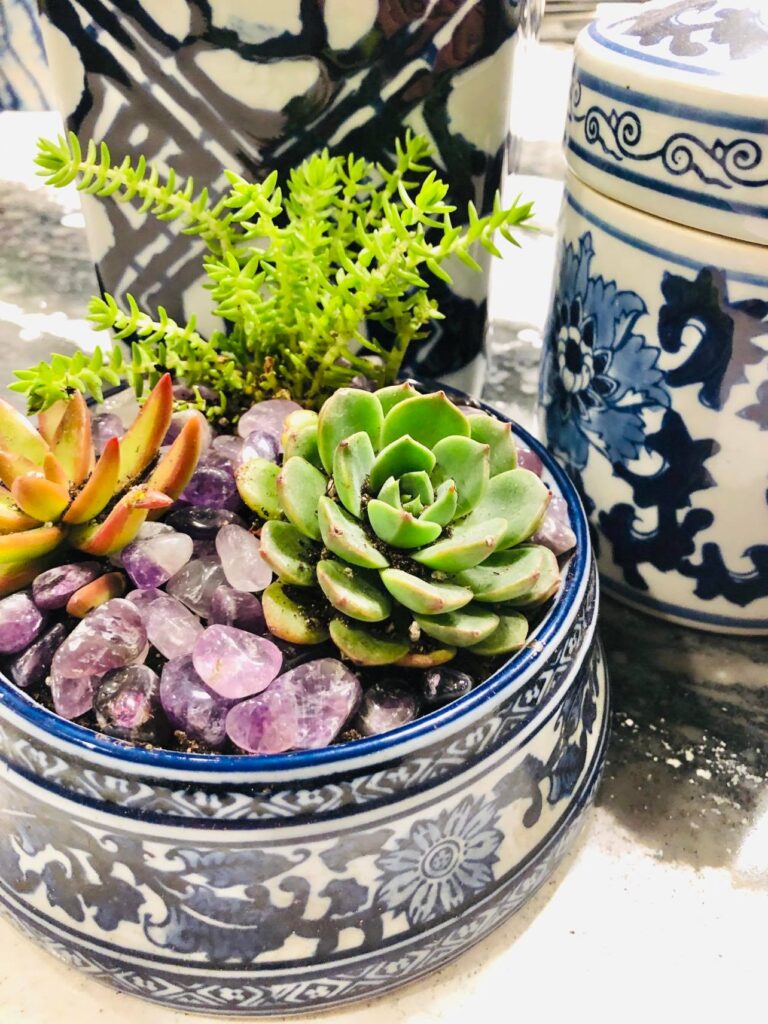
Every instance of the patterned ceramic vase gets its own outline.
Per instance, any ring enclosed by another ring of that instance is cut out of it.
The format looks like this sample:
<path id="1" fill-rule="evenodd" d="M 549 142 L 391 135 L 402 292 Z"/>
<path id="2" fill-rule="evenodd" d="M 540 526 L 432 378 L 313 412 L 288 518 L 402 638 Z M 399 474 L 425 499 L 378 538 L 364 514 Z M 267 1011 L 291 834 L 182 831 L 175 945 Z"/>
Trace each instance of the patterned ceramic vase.
<path id="1" fill-rule="evenodd" d="M 35 0 L 3 0 L 0 4 L 0 110 L 48 110 L 50 86 L 37 13 Z"/>
<path id="2" fill-rule="evenodd" d="M 635 606 L 682 623 L 706 629 L 749 634 L 768 634 L 768 245 L 755 243 L 768 240 L 768 24 L 764 7 L 752 1 L 670 0 L 646 6 L 616 22 L 599 22 L 584 33 L 578 46 L 567 137 L 572 174 L 566 185 L 557 276 L 541 379 L 542 419 L 548 442 L 578 483 L 595 530 L 604 590 Z"/>
<path id="3" fill-rule="evenodd" d="M 69 125 L 82 139 L 105 138 L 115 155 L 141 152 L 161 166 L 169 164 L 217 193 L 225 187 L 224 166 L 260 178 L 274 168 L 284 172 L 324 145 L 334 152 L 354 151 L 372 159 L 391 162 L 395 141 L 409 126 L 433 139 L 441 172 L 451 182 L 451 198 L 464 208 L 469 200 L 487 211 L 502 179 L 515 36 L 535 23 L 539 0 L 462 0 L 113 0 L 99 5 L 82 0 L 43 0 L 45 39 L 59 103 Z M 203 325 L 210 324 L 210 300 L 201 283 L 201 248 L 169 227 L 139 218 L 128 207 L 85 201 L 89 240 L 103 287 L 121 297 L 131 291 L 142 306 L 154 307 L 159 301 L 181 319 L 194 312 Z M 475 391 L 483 378 L 481 353 L 486 315 L 487 274 L 474 274 L 459 264 L 453 290 L 436 281 L 434 289 L 446 318 L 414 354 L 414 370 L 432 378 L 454 374 L 455 383 Z"/>
<path id="4" fill-rule="evenodd" d="M 534 440 L 518 434 L 544 460 L 547 483 L 567 501 L 578 545 L 554 605 L 520 653 L 467 696 L 429 716 L 387 734 L 322 750 L 270 757 L 188 755 L 130 747 L 59 719 L 0 678 L 0 904 L 22 929 L 63 960 L 125 991 L 170 1007 L 220 1016 L 269 1015 L 323 1009 L 385 992 L 442 966 L 496 928 L 541 886 L 573 842 L 594 794 L 604 758 L 608 712 L 605 670 L 595 634 L 598 593 L 585 516 L 572 485 Z"/>

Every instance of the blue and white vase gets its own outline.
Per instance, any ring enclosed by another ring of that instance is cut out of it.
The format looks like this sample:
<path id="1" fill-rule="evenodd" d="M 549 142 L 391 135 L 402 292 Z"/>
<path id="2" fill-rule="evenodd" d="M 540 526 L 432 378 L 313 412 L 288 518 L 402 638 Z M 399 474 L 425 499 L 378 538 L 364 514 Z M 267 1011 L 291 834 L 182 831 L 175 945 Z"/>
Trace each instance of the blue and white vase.
<path id="1" fill-rule="evenodd" d="M 605 667 L 596 634 L 597 581 L 583 509 L 570 482 L 537 442 L 519 430 L 518 437 L 543 459 L 545 482 L 566 501 L 578 546 L 565 567 L 560 591 L 522 650 L 469 694 L 432 714 L 386 734 L 324 749 L 273 756 L 200 755 L 139 748 L 60 719 L 0 676 L 0 910 L 52 953 L 97 979 L 164 1006 L 216 1017 L 278 1015 L 323 1009 L 375 996 L 438 969 L 487 935 L 521 907 L 543 885 L 577 837 L 595 793 L 604 761 L 609 709 Z"/>
<path id="2" fill-rule="evenodd" d="M 283 172 L 323 146 L 390 163 L 396 139 L 409 127 L 432 138 L 438 166 L 451 185 L 450 198 L 464 208 L 470 199 L 485 212 L 501 183 L 507 134 L 512 62 L 516 36 L 537 22 L 525 0 L 158 0 L 110 0 L 97 6 L 81 0 L 43 0 L 45 40 L 60 106 L 68 124 L 82 139 L 106 139 L 115 156 L 143 153 L 161 166 L 168 165 L 217 193 L 225 188 L 224 167 L 259 179 L 275 168 Z M 211 326 L 210 298 L 201 286 L 201 249 L 171 226 L 148 221 L 126 207 L 85 199 L 88 235 L 103 287 L 121 298 L 130 291 L 144 307 L 161 303 L 180 319 L 195 313 L 203 326 Z M 474 274 L 459 264 L 452 289 L 436 281 L 435 294 L 446 317 L 414 351 L 411 370 L 427 377 L 448 379 L 474 392 L 482 381 L 487 274 Z"/>
<path id="3" fill-rule="evenodd" d="M 50 107 L 50 86 L 43 45 L 38 19 L 36 0 L 3 0 L 0 4 L 0 111 L 45 110 Z"/>
<path id="4" fill-rule="evenodd" d="M 768 244 L 768 211 L 768 16 L 763 0 L 661 0 L 593 24 L 578 39 L 566 143 L 569 165 L 554 293 L 541 378 L 542 424 L 550 446 L 578 483 L 594 528 L 604 589 L 630 604 L 681 623 L 712 630 L 748 634 L 768 634 Z"/>

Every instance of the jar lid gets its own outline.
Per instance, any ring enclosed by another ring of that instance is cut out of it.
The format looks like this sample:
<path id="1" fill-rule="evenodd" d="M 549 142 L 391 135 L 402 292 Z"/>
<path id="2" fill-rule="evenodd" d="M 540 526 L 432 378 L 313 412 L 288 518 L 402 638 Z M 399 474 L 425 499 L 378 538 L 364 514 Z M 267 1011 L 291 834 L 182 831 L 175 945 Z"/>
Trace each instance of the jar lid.
<path id="1" fill-rule="evenodd" d="M 574 73 L 566 133 L 567 158 L 575 174 L 595 189 L 629 205 L 673 221 L 734 238 L 768 244 L 768 0 L 654 0 L 627 13 L 598 20 L 581 32 L 576 43 Z"/>

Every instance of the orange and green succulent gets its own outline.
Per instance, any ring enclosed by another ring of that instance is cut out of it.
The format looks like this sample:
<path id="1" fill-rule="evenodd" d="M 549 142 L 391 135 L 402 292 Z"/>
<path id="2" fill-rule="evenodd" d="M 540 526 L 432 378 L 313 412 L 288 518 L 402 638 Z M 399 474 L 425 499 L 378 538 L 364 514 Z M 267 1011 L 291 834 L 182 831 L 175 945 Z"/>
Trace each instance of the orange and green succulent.
<path id="1" fill-rule="evenodd" d="M 96 460 L 92 441 L 90 414 L 82 394 L 76 391 L 38 415 L 38 430 L 9 404 L 0 400 L 0 559 L 0 597 L 25 586 L 64 550 L 70 547 L 93 556 L 108 556 L 131 542 L 146 519 L 171 505 L 184 489 L 196 466 L 202 446 L 201 421 L 191 417 L 169 449 L 158 458 L 173 412 L 172 380 L 167 374 L 159 380 L 131 427 L 122 438 L 111 437 Z"/>

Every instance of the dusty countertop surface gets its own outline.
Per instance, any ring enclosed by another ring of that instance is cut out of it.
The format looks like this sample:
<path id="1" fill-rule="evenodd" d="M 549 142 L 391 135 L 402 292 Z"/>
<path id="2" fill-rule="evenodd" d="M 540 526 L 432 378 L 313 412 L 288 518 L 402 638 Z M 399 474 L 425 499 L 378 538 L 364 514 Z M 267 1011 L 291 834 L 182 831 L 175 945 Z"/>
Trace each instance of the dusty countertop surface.
<path id="1" fill-rule="evenodd" d="M 621 1021 L 660 1020 L 765 1019 L 763 926 L 768 917 L 768 642 L 718 637 L 670 626 L 622 608 L 606 599 L 602 607 L 602 630 L 613 686 L 613 728 L 608 763 L 598 802 L 579 845 L 548 884 L 512 921 L 450 967 L 387 998 L 323 1017 L 348 1024 L 415 1022 L 466 1022 L 484 1011 L 502 1019 Z M 58 130 L 53 114 L 5 114 L 0 118 L 0 388 L 8 382 L 11 371 L 79 343 L 89 348 L 95 342 L 82 315 L 95 284 L 75 194 L 50 193 L 36 183 L 30 166 L 36 136 Z M 537 201 L 542 232 L 503 265 L 504 284 L 492 301 L 492 367 L 485 397 L 532 426 L 541 328 L 547 308 L 559 198 L 556 136 L 540 116 L 527 126 L 529 140 L 517 186 Z M 121 1024 L 138 1019 L 157 1024 L 178 1024 L 195 1018 L 146 1005 L 112 992 L 40 951 L 0 919 L 0 1021 L 4 1024 Z M 552 47 L 551 70 L 567 83 L 567 55 Z M 549 123 L 557 125 L 558 109 L 551 110 Z"/>

